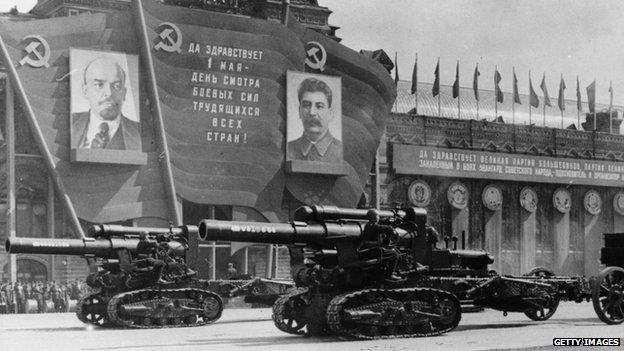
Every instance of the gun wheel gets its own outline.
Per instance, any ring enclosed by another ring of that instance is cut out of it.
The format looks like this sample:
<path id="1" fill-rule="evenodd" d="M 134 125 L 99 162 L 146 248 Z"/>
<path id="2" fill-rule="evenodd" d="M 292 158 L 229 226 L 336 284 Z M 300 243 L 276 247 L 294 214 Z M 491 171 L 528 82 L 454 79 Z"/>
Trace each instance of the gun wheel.
<path id="1" fill-rule="evenodd" d="M 607 324 L 621 324 L 624 320 L 624 269 L 620 267 L 607 267 L 597 276 L 593 283 L 592 290 L 592 300 L 594 309 L 600 319 Z"/>
<path id="2" fill-rule="evenodd" d="M 272 318 L 277 328 L 287 333 L 298 335 L 304 334 L 304 328 L 307 324 L 307 320 L 305 313 L 308 304 L 303 298 L 303 294 L 308 290 L 300 289 L 294 289 L 292 292 L 277 299 L 273 307 L 273 311 Z"/>
<path id="3" fill-rule="evenodd" d="M 559 300 L 556 296 L 544 292 L 542 297 L 545 303 L 535 303 L 535 308 L 524 311 L 525 315 L 532 320 L 537 321 L 543 321 L 552 317 L 558 308 Z M 529 277 L 548 278 L 556 275 L 550 270 L 544 267 L 535 267 L 523 276 Z"/>
<path id="4" fill-rule="evenodd" d="M 88 295 L 79 301 L 76 312 L 78 319 L 84 323 L 102 327 L 108 327 L 112 325 L 107 317 L 107 309 L 106 311 L 107 302 L 101 296 L 95 295 Z"/>

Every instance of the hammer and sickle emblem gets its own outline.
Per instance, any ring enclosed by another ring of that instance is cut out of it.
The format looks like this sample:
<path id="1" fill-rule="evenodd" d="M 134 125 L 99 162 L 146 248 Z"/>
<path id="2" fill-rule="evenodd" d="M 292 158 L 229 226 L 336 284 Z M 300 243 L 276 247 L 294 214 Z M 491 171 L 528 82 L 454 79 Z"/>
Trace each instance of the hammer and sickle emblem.
<path id="1" fill-rule="evenodd" d="M 162 50 L 168 52 L 181 52 L 182 39 L 182 35 L 180 30 L 175 24 L 168 22 L 163 22 L 157 27 L 162 29 L 159 34 L 160 40 L 154 47 L 155 51 Z"/>
<path id="2" fill-rule="evenodd" d="M 326 63 L 327 58 L 327 54 L 325 48 L 319 43 L 315 41 L 311 41 L 306 44 L 306 52 L 307 58 L 306 56 L 305 64 L 312 69 L 317 70 L 323 71 Z"/>
<path id="3" fill-rule="evenodd" d="M 27 64 L 35 68 L 45 67 L 49 67 L 49 62 L 51 51 L 49 45 L 45 39 L 38 35 L 28 35 L 21 40 L 24 41 L 31 39 L 24 49 L 26 51 L 26 55 L 19 61 L 20 66 L 21 65 Z M 43 54 L 39 49 L 41 46 L 43 50 Z"/>

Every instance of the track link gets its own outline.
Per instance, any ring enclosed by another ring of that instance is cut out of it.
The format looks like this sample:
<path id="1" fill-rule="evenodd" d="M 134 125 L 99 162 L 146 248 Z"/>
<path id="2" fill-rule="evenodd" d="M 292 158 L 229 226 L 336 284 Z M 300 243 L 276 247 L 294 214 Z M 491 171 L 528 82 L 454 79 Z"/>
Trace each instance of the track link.
<path id="1" fill-rule="evenodd" d="M 346 337 L 358 339 L 381 339 L 419 337 L 440 335 L 453 329 L 458 325 L 461 318 L 461 310 L 460 301 L 451 293 L 442 290 L 426 288 L 405 288 L 403 289 L 365 289 L 338 295 L 331 300 L 327 309 L 327 320 L 329 327 L 332 332 Z"/>
<path id="2" fill-rule="evenodd" d="M 223 310 L 223 302 L 218 295 L 210 291 L 198 289 L 181 288 L 183 289 L 145 289 L 126 292 L 113 296 L 107 305 L 108 317 L 116 326 L 139 329 L 187 327 L 206 325 L 214 322 L 220 318 Z"/>

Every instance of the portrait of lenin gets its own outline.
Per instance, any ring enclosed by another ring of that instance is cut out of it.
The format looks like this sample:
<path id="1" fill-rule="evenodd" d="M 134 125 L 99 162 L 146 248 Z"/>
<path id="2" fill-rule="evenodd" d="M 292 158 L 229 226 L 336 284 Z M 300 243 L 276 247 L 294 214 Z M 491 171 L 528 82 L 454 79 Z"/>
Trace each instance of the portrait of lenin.
<path id="1" fill-rule="evenodd" d="M 82 148 L 95 149 L 124 150 L 141 150 L 141 140 L 138 107 L 138 60 L 132 60 L 133 56 L 120 53 L 72 49 L 70 53 L 70 68 L 72 73 L 71 100 L 71 118 L 70 122 L 71 144 L 72 149 Z M 136 84 L 136 90 L 133 89 L 132 83 Z"/>

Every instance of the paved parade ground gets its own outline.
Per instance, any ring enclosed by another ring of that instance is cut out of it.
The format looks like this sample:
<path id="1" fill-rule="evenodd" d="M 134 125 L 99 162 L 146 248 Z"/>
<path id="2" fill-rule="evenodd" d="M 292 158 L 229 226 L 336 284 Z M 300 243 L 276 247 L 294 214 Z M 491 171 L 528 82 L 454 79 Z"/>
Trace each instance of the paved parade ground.
<path id="1" fill-rule="evenodd" d="M 361 341 L 350 341 L 337 338 L 309 338 L 285 334 L 275 328 L 270 318 L 271 310 L 266 308 L 260 309 L 226 308 L 221 319 L 214 324 L 195 328 L 135 330 L 90 328 L 78 321 L 72 313 L 0 315 L 0 351 L 17 350 L 94 350 L 146 350 L 285 350 L 302 351 L 307 350 L 338 351 L 357 350 L 477 350 L 500 349 L 552 349 L 554 337 L 591 337 L 624 338 L 624 325 L 608 326 L 602 323 L 595 314 L 590 303 L 562 303 L 553 318 L 544 322 L 533 322 L 520 313 L 511 313 L 505 318 L 501 312 L 489 310 L 477 313 L 464 313 L 458 328 L 442 336 L 425 338 Z M 623 348 L 601 347 L 595 349 L 604 350 Z M 559 350 L 568 349 L 559 346 Z"/>

